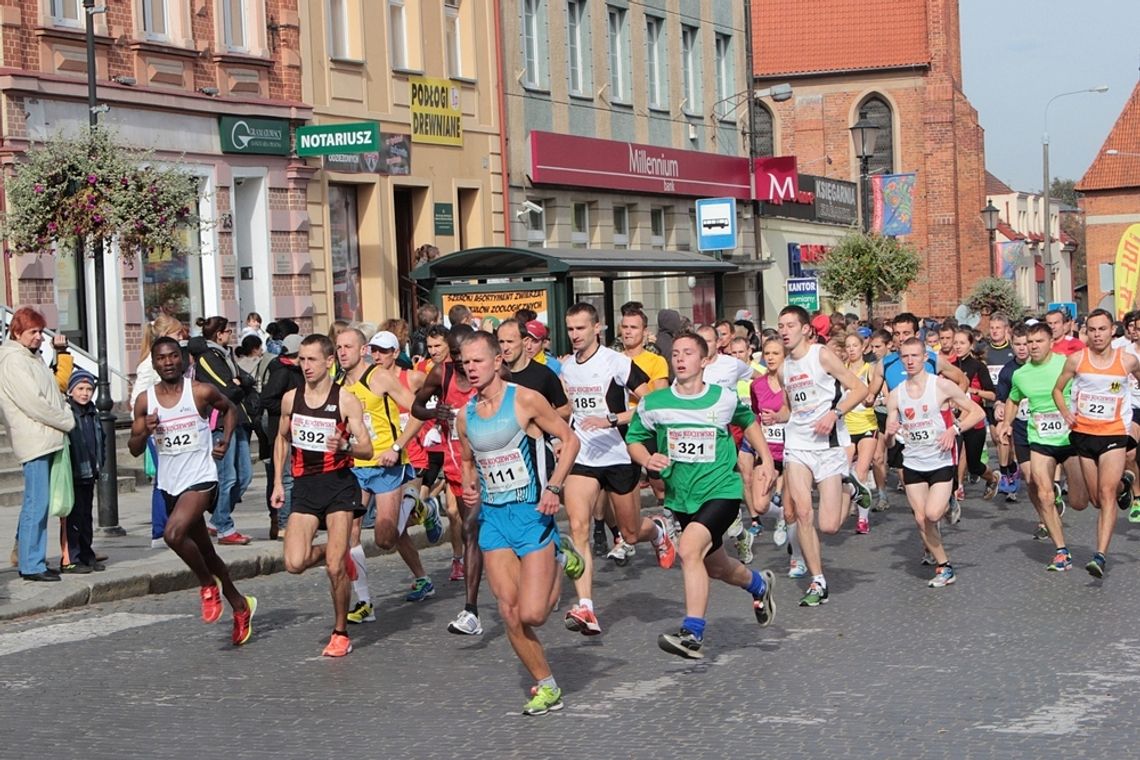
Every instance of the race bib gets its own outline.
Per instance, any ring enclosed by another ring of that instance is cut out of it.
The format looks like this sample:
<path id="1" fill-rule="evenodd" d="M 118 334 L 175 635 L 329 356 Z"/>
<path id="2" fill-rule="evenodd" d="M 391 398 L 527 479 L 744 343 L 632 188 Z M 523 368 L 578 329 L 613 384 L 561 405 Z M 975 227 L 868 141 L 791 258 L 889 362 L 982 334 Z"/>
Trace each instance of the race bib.
<path id="1" fill-rule="evenodd" d="M 194 417 L 187 417 L 178 419 L 166 421 L 157 427 L 154 436 L 156 445 L 161 454 L 175 455 L 190 452 L 199 448 L 201 434 L 198 429 L 198 419 Z"/>
<path id="2" fill-rule="evenodd" d="M 667 438 L 668 456 L 671 461 L 689 463 L 712 463 L 715 459 L 717 430 L 712 428 L 669 428 Z"/>
<path id="3" fill-rule="evenodd" d="M 1022 399 L 1019 403 L 1016 416 L 1018 420 L 1024 421 L 1028 421 L 1029 417 L 1028 406 L 1028 399 Z"/>
<path id="4" fill-rule="evenodd" d="M 782 424 L 776 424 L 772 425 L 766 425 L 762 427 L 763 433 L 767 441 L 771 443 L 782 444 L 784 443 L 785 426 Z"/>
<path id="5" fill-rule="evenodd" d="M 787 392 L 794 410 L 799 411 L 812 409 L 820 403 L 818 387 L 810 376 L 804 375 L 788 379 Z"/>
<path id="6" fill-rule="evenodd" d="M 296 448 L 307 451 L 316 452 L 327 452 L 329 440 L 337 433 L 337 419 L 317 418 L 304 415 L 294 414 L 292 418 L 292 445 Z"/>
<path id="7" fill-rule="evenodd" d="M 988 372 L 990 376 L 992 384 L 997 385 L 1000 374 L 1003 367 L 996 365 L 987 365 Z"/>
<path id="8" fill-rule="evenodd" d="M 584 418 L 587 417 L 605 415 L 609 413 L 605 396 L 600 393 L 570 393 L 573 415 Z"/>
<path id="9" fill-rule="evenodd" d="M 906 423 L 903 428 L 906 445 L 920 445 L 933 443 L 935 440 L 934 420 L 929 419 L 911 421 Z"/>
<path id="10" fill-rule="evenodd" d="M 1119 415 L 1118 411 L 1119 397 L 1114 395 L 1083 392 L 1078 395 L 1077 405 L 1080 415 L 1092 420 L 1107 421 L 1118 419 Z"/>
<path id="11" fill-rule="evenodd" d="M 520 451 L 516 450 L 504 451 L 488 456 L 481 456 L 476 458 L 479 470 L 483 477 L 485 487 L 488 493 L 499 493 L 512 491 L 528 486 L 531 481 L 530 475 Z"/>
<path id="12" fill-rule="evenodd" d="M 1052 437 L 1066 435 L 1070 432 L 1069 428 L 1059 411 L 1058 412 L 1036 413 L 1033 416 L 1034 425 L 1039 435 L 1043 437 Z"/>

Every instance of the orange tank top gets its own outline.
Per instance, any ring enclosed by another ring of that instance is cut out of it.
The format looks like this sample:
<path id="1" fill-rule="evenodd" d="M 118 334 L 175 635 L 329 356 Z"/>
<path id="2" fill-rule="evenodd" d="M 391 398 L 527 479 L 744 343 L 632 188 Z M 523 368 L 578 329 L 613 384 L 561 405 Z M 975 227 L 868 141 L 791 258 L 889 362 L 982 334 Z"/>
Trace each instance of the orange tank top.
<path id="1" fill-rule="evenodd" d="M 1122 436 L 1127 434 L 1128 429 L 1122 412 L 1130 406 L 1130 393 L 1127 380 L 1129 374 L 1125 369 L 1121 349 L 1115 349 L 1108 367 L 1097 367 L 1092 360 L 1088 348 L 1082 351 L 1076 374 L 1073 379 L 1071 390 L 1071 402 L 1076 421 L 1072 429 L 1076 432 L 1100 436 Z"/>

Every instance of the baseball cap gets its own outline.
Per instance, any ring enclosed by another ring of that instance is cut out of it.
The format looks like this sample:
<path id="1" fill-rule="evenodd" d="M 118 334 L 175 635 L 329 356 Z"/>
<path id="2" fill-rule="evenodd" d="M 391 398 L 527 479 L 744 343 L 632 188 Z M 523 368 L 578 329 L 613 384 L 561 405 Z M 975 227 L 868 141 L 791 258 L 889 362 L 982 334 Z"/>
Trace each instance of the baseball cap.
<path id="1" fill-rule="evenodd" d="M 382 350 L 399 350 L 399 341 L 395 334 L 389 331 L 380 331 L 375 334 L 369 342 L 369 347 L 378 348 Z"/>
<path id="2" fill-rule="evenodd" d="M 857 329 L 857 333 L 862 339 L 866 339 L 871 337 L 872 331 L 869 327 L 864 326 Z"/>
<path id="3" fill-rule="evenodd" d="M 292 334 L 285 337 L 282 342 L 282 354 L 291 356 L 297 354 L 304 338 L 298 334 Z"/>
<path id="4" fill-rule="evenodd" d="M 543 325 L 539 320 L 532 320 L 526 323 L 525 328 L 526 334 L 530 337 L 536 340 L 545 340 L 548 336 L 548 331 L 545 325 Z"/>
<path id="5" fill-rule="evenodd" d="M 820 315 L 811 320 L 811 325 L 819 335 L 826 338 L 829 334 L 831 327 L 831 320 L 825 315 Z"/>

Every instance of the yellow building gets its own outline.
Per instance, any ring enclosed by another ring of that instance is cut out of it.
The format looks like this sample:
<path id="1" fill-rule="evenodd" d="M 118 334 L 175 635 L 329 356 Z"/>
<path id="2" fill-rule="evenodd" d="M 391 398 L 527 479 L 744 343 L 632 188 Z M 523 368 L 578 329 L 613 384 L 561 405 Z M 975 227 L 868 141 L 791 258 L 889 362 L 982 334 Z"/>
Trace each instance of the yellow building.
<path id="1" fill-rule="evenodd" d="M 314 107 L 312 125 L 298 132 L 298 144 L 325 155 L 306 158 L 312 174 L 307 193 L 315 329 L 322 330 L 337 318 L 377 323 L 398 315 L 410 320 L 416 304 L 415 286 L 407 275 L 414 268 L 416 248 L 431 243 L 444 253 L 503 242 L 502 168 L 495 35 L 496 4 L 490 0 L 446 0 L 439 4 L 402 0 L 301 0 L 303 100 Z M 372 148 L 366 153 L 348 153 L 363 146 Z M 377 124 L 378 134 L 366 128 Z M 335 125 L 357 125 L 337 130 Z"/>

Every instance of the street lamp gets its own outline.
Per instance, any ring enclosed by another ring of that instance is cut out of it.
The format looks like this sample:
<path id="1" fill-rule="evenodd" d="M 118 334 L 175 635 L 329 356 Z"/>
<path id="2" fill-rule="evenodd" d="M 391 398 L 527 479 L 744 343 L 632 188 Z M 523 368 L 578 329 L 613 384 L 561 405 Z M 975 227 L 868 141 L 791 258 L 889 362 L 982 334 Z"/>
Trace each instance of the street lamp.
<path id="1" fill-rule="evenodd" d="M 997 270 L 995 254 L 996 232 L 998 225 L 1000 212 L 998 208 L 993 205 L 991 199 L 987 199 L 987 206 L 980 211 L 986 229 L 989 235 L 990 277 L 997 277 Z"/>
<path id="2" fill-rule="evenodd" d="M 869 162 L 874 153 L 879 130 L 878 126 L 869 119 L 866 111 L 860 111 L 858 121 L 849 128 L 853 138 L 855 155 L 860 160 L 860 179 L 861 189 L 863 233 L 870 230 L 870 212 L 868 194 L 868 183 Z"/>
<path id="3" fill-rule="evenodd" d="M 1044 264 L 1046 272 L 1045 283 L 1045 297 L 1046 303 L 1054 302 L 1052 247 L 1050 195 L 1049 147 L 1048 124 L 1049 109 L 1053 102 L 1060 98 L 1073 95 L 1092 93 L 1100 94 L 1108 91 L 1108 85 L 1099 85 L 1090 88 L 1060 93 L 1054 96 L 1048 100 L 1044 110 L 1044 127 L 1042 139 L 1043 159 L 1043 181 L 1044 257 Z"/>
<path id="4" fill-rule="evenodd" d="M 1106 155 L 1111 156 L 1136 157 L 1140 157 L 1140 153 L 1134 152 L 1122 151 L 1115 149 L 1107 149 L 1105 152 Z"/>

